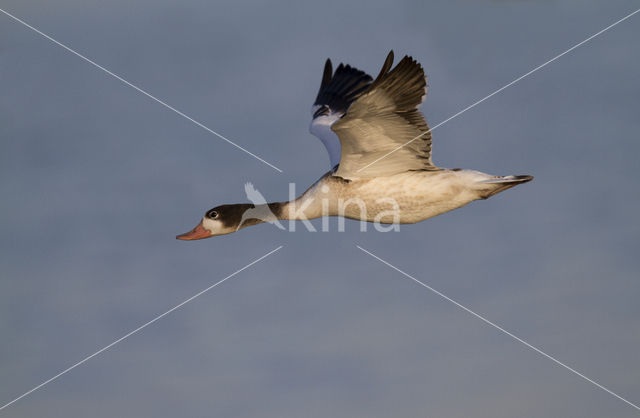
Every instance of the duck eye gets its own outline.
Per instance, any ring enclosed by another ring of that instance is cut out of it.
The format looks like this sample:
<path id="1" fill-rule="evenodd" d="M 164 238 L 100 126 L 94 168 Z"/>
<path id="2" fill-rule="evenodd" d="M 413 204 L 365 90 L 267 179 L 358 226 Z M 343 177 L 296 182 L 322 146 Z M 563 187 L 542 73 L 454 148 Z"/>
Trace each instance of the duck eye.
<path id="1" fill-rule="evenodd" d="M 208 216 L 209 218 L 214 219 L 218 217 L 218 212 L 214 211 L 210 211 L 208 214 Z"/>

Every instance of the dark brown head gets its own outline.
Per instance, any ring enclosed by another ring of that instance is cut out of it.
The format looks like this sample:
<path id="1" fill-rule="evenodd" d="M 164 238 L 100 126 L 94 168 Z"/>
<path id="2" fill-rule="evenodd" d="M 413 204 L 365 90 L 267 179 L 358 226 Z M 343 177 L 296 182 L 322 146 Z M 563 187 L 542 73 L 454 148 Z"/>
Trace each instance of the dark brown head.
<path id="1" fill-rule="evenodd" d="M 199 224 L 191 231 L 177 236 L 176 238 L 182 240 L 194 240 L 208 238 L 214 236 L 228 234 L 237 231 L 241 225 L 242 227 L 250 225 L 246 222 L 243 222 L 243 215 L 247 210 L 256 207 L 252 204 L 228 204 L 215 207 L 207 211 Z"/>

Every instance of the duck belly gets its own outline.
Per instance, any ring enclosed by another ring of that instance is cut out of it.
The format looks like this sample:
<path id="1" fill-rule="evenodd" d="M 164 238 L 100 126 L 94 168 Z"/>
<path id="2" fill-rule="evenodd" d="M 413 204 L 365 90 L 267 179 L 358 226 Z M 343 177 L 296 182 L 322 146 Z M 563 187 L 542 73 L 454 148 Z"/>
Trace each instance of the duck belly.
<path id="1" fill-rule="evenodd" d="M 442 170 L 430 172 L 409 172 L 387 177 L 362 180 L 355 180 L 341 185 L 341 190 L 334 196 L 331 215 L 343 216 L 348 218 L 383 223 L 416 223 L 460 207 L 480 198 L 479 192 L 470 186 L 480 178 L 473 173 L 484 174 L 476 172 L 466 173 L 462 171 Z"/>

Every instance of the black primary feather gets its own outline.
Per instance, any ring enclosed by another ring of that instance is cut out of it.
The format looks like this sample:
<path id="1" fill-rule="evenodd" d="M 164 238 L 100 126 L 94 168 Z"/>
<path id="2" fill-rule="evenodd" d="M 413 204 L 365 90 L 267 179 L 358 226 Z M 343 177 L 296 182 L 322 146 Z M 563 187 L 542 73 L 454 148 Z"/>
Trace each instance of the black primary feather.
<path id="1" fill-rule="evenodd" d="M 340 64 L 333 74 L 331 61 L 327 59 L 324 70 L 321 85 L 316 99 L 314 105 L 320 106 L 314 117 L 324 114 L 333 113 L 345 113 L 351 103 L 352 103 L 366 91 L 371 83 L 372 77 L 362 71 L 348 65 Z"/>

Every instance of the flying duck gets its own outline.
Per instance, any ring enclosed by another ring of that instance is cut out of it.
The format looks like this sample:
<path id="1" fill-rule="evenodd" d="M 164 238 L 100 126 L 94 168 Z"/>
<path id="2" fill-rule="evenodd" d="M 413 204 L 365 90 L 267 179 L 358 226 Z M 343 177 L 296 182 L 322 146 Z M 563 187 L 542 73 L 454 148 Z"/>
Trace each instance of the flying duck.
<path id="1" fill-rule="evenodd" d="M 505 190 L 533 179 L 530 175 L 495 176 L 472 170 L 440 168 L 433 164 L 431 156 L 431 133 L 423 114 L 417 109 L 426 97 L 427 85 L 423 67 L 410 56 L 406 56 L 392 69 L 394 54 L 390 51 L 376 79 L 349 65 L 339 64 L 334 73 L 331 61 L 327 58 L 319 91 L 312 109 L 311 133 L 318 137 L 327 149 L 332 169 L 296 199 L 291 201 L 268 203 L 263 198 L 251 203 L 221 205 L 207 211 L 198 225 L 192 231 L 176 236 L 182 240 L 193 240 L 231 233 L 248 226 L 281 220 L 304 220 L 328 216 L 336 216 L 384 224 L 407 224 L 416 223 L 463 206 L 475 200 L 486 199 Z"/>

